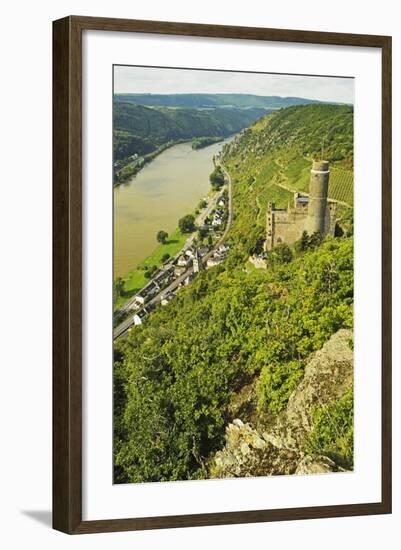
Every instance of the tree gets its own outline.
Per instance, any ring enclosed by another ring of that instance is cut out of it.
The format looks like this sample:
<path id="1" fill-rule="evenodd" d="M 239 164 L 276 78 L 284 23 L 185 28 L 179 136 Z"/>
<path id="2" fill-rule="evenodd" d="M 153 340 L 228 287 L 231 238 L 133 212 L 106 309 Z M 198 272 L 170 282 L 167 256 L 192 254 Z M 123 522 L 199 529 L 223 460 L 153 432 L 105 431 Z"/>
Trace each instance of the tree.
<path id="1" fill-rule="evenodd" d="M 288 263 L 292 261 L 293 257 L 292 251 L 288 245 L 283 243 L 275 247 L 270 253 L 268 257 L 270 265 L 283 264 Z"/>
<path id="2" fill-rule="evenodd" d="M 167 261 L 170 257 L 170 255 L 171 254 L 167 253 L 162 256 L 161 260 L 163 263 Z"/>
<path id="3" fill-rule="evenodd" d="M 179 228 L 182 233 L 192 233 L 195 229 L 195 219 L 194 215 L 190 214 L 189 214 L 178 220 L 178 222 Z"/>
<path id="4" fill-rule="evenodd" d="M 309 237 L 307 231 L 303 231 L 300 241 L 299 239 L 294 245 L 296 252 L 303 252 L 308 249 L 309 245 Z"/>
<path id="5" fill-rule="evenodd" d="M 144 277 L 147 279 L 151 279 L 157 270 L 157 266 L 153 265 L 149 266 L 148 266 L 144 274 Z"/>
<path id="6" fill-rule="evenodd" d="M 309 241 L 309 248 L 315 248 L 319 246 L 322 242 L 323 241 L 323 237 L 321 233 L 318 231 L 316 231 L 310 236 Z"/>
<path id="7" fill-rule="evenodd" d="M 307 231 L 303 231 L 300 241 L 300 246 L 302 251 L 304 251 L 308 248 L 309 242 L 309 237 Z"/>
<path id="8" fill-rule="evenodd" d="M 210 175 L 209 179 L 213 189 L 217 190 L 221 188 L 224 184 L 225 180 L 224 179 L 224 175 L 220 166 L 216 166 L 214 170 Z"/>
<path id="9" fill-rule="evenodd" d="M 201 226 L 198 230 L 198 237 L 201 242 L 206 236 L 207 236 L 208 232 L 206 228 L 202 227 Z"/>
<path id="10" fill-rule="evenodd" d="M 115 299 L 124 295 L 125 290 L 124 286 L 124 282 L 122 278 L 121 277 L 117 277 L 114 281 L 114 293 Z"/>
<path id="11" fill-rule="evenodd" d="M 159 230 L 156 237 L 158 242 L 164 244 L 167 242 L 168 234 L 167 232 L 163 230 Z"/>

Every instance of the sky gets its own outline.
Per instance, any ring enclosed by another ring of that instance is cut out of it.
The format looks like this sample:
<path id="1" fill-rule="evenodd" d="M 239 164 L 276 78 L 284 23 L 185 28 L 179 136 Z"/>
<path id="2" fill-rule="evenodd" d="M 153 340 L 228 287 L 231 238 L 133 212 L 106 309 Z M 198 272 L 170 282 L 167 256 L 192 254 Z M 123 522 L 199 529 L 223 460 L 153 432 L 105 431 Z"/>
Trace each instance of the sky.
<path id="1" fill-rule="evenodd" d="M 188 93 L 245 93 L 261 95 L 293 96 L 330 102 L 353 103 L 354 99 L 354 80 L 350 78 L 294 75 L 284 75 L 264 73 L 249 73 L 202 70 L 123 66 L 114 66 L 114 93 L 155 93 L 159 94 Z"/>

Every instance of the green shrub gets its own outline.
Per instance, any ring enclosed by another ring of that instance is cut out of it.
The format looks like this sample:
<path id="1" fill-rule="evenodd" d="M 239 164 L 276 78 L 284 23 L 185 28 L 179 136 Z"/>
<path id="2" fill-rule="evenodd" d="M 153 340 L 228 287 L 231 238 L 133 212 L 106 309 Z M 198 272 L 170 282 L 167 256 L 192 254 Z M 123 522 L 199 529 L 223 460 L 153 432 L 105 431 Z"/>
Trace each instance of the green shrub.
<path id="1" fill-rule="evenodd" d="M 276 415 L 283 410 L 286 405 L 291 394 L 299 384 L 303 376 L 303 366 L 301 362 L 295 360 L 282 364 L 274 364 L 263 367 L 257 384 L 258 404 L 259 411 L 267 411 L 274 415 Z"/>
<path id="2" fill-rule="evenodd" d="M 291 248 L 287 244 L 283 243 L 276 246 L 268 255 L 268 261 L 269 265 L 273 266 L 282 264 L 286 264 L 292 261 L 293 255 Z"/>
<path id="3" fill-rule="evenodd" d="M 319 455 L 326 455 L 337 463 L 347 469 L 353 469 L 353 463 L 354 418 L 353 411 L 353 387 L 344 394 L 341 399 L 323 407 L 315 407 L 312 413 L 313 427 L 307 443 L 307 451 L 312 454 Z"/>

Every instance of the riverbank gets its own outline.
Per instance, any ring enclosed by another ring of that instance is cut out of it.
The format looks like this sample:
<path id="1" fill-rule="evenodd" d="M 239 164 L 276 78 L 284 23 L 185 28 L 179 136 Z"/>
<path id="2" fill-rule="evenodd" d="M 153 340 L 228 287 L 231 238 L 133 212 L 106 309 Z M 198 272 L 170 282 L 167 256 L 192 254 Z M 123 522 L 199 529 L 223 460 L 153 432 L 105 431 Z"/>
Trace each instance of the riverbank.
<path id="1" fill-rule="evenodd" d="M 124 286 L 124 295 L 117 298 L 114 304 L 114 309 L 119 310 L 138 292 L 150 281 L 145 276 L 146 270 L 152 266 L 159 267 L 163 264 L 162 257 L 168 253 L 171 258 L 175 256 L 183 247 L 190 234 L 183 234 L 177 227 L 169 237 L 165 244 L 160 244 L 155 248 L 154 252 L 150 255 L 138 266 L 127 273 L 122 279 Z"/>
<path id="2" fill-rule="evenodd" d="M 114 322 L 114 338 L 118 338 L 131 329 L 133 324 L 140 324 L 158 304 L 166 305 L 175 295 L 182 285 L 187 285 L 199 270 L 199 263 L 195 263 L 195 256 L 207 270 L 220 264 L 225 260 L 229 246 L 225 242 L 232 223 L 232 183 L 231 178 L 223 165 L 220 165 L 227 179 L 223 187 L 216 191 L 212 190 L 209 194 L 209 203 L 202 207 L 195 222 L 198 227 L 203 227 L 209 233 L 207 245 L 203 240 L 199 243 L 194 232 L 190 233 L 180 250 L 166 264 L 164 260 L 159 268 L 151 272 L 151 277 L 136 295 L 115 311 Z M 134 315 L 129 310 L 135 310 Z"/>
<path id="3" fill-rule="evenodd" d="M 152 253 L 135 268 L 131 270 L 122 278 L 124 291 L 122 296 L 119 296 L 114 303 L 114 309 L 116 313 L 119 310 L 149 282 L 149 278 L 144 275 L 152 269 L 156 271 L 162 267 L 165 263 L 171 260 L 178 255 L 189 241 L 196 242 L 194 240 L 196 231 L 189 233 L 182 233 L 178 227 L 171 234 L 165 244 L 159 244 Z M 207 197 L 207 201 L 200 210 L 200 204 L 193 212 L 196 227 L 202 226 L 206 219 L 215 208 L 218 200 L 224 194 L 221 189 L 217 190 L 210 189 Z M 231 211 L 229 210 L 229 218 L 223 236 L 219 238 L 224 240 L 231 222 Z M 228 174 L 226 173 L 229 183 L 229 208 L 232 208 L 231 197 L 231 181 Z"/>
<path id="4" fill-rule="evenodd" d="M 160 269 L 167 260 L 162 258 L 168 254 L 170 259 L 174 258 L 183 248 L 186 242 L 194 235 L 195 231 L 191 233 L 182 233 L 178 227 L 170 235 L 165 244 L 160 243 L 151 254 L 136 267 L 128 272 L 125 276 L 121 277 L 124 287 L 124 294 L 116 299 L 114 305 L 114 310 L 118 311 L 136 294 L 150 281 L 145 275 L 146 271 L 150 268 Z M 208 203 L 203 211 L 199 212 L 199 206 L 191 213 L 196 216 L 195 223 L 197 227 L 204 218 L 206 214 L 214 204 L 216 196 L 220 195 L 220 191 L 213 191 L 211 188 L 208 194 Z"/>
<path id="5" fill-rule="evenodd" d="M 153 160 L 159 155 L 167 149 L 175 145 L 188 142 L 190 141 L 187 139 L 177 139 L 179 140 L 170 141 L 163 144 L 153 151 L 152 152 L 142 156 L 134 158 L 125 164 L 123 164 L 117 174 L 115 172 L 114 177 L 113 186 L 116 187 L 122 184 L 127 182 L 130 178 L 138 174 L 142 169 L 145 166 Z"/>
<path id="6" fill-rule="evenodd" d="M 200 206 L 203 199 L 207 197 L 210 191 L 210 175 L 214 170 L 213 159 L 220 152 L 224 142 L 214 144 L 200 150 L 192 150 L 190 141 L 171 147 L 162 153 L 134 178 L 127 183 L 114 187 L 114 277 L 126 277 L 129 271 L 141 264 L 145 259 L 152 255 L 157 245 L 156 236 L 161 229 L 171 235 L 177 229 L 179 219 L 190 213 L 197 215 L 196 209 L 202 210 Z"/>

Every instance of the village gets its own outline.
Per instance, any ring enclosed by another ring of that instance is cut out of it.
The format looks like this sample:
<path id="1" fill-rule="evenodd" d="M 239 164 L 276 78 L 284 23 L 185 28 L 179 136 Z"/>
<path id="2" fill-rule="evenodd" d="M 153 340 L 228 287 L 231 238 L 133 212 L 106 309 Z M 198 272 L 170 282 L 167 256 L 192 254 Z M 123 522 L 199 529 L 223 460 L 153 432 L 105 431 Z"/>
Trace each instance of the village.
<path id="1" fill-rule="evenodd" d="M 154 274 L 149 282 L 119 310 L 118 315 L 122 322 L 114 329 L 114 338 L 120 336 L 131 329 L 131 327 L 141 325 L 150 313 L 158 306 L 167 306 L 177 293 L 194 279 L 200 271 L 210 269 L 224 262 L 230 247 L 225 241 L 231 222 L 231 181 L 227 173 L 225 173 L 226 182 L 222 188 L 211 197 L 205 197 L 202 202 L 204 207 L 199 213 L 197 220 L 197 231 L 191 234 L 183 247 L 173 258 L 169 258 Z"/>

